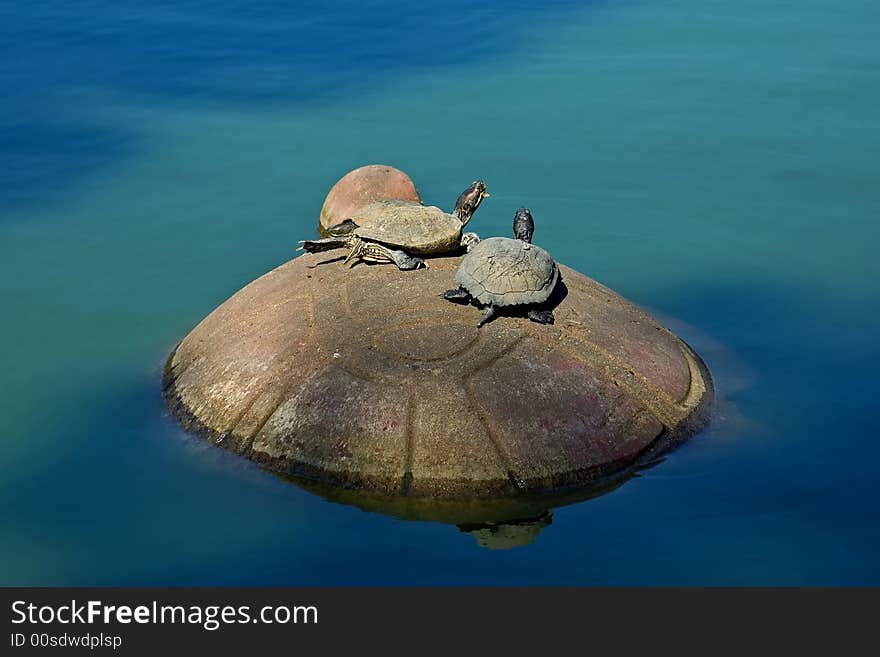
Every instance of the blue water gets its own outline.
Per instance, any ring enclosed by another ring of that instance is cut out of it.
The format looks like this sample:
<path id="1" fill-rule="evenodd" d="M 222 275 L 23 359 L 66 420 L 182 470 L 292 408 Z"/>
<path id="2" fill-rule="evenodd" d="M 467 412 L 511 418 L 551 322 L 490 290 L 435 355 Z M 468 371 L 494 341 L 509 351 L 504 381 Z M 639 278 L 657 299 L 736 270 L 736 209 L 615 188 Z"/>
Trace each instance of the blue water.
<path id="1" fill-rule="evenodd" d="M 878 274 L 880 49 L 875 33 L 880 7 L 869 1 L 602 0 L 593 2 L 375 3 L 167 2 L 95 0 L 77 3 L 0 1 L 0 297 L 2 301 L 0 403 L 5 431 L 0 456 L 0 585 L 119 584 L 880 584 L 880 494 L 877 479 Z M 514 208 L 528 204 L 538 224 L 535 240 L 562 260 L 651 310 L 701 352 L 717 379 L 719 406 L 711 426 L 661 464 L 605 496 L 559 509 L 530 544 L 510 550 L 488 550 L 453 525 L 403 520 L 325 501 L 185 434 L 166 414 L 160 391 L 160 369 L 169 351 L 204 315 L 247 282 L 291 257 L 296 240 L 312 234 L 325 192 L 346 170 L 377 161 L 407 170 L 428 202 L 449 207 L 464 184 L 483 176 L 493 194 L 476 217 L 480 234 L 506 234 Z"/>

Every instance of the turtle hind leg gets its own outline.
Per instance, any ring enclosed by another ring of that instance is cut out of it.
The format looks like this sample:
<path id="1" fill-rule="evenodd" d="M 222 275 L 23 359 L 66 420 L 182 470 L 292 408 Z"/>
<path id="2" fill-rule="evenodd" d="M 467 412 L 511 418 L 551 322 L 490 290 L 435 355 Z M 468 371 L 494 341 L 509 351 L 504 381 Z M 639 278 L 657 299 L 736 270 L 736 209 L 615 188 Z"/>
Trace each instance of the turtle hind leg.
<path id="1" fill-rule="evenodd" d="M 398 266 L 400 270 L 413 270 L 421 267 L 428 268 L 427 263 L 421 258 L 412 256 L 401 250 L 395 250 L 379 245 L 375 245 L 387 252 L 387 256 Z"/>
<path id="2" fill-rule="evenodd" d="M 469 292 L 460 286 L 458 289 L 451 289 L 444 292 L 441 296 L 445 299 L 452 302 L 462 304 L 467 304 L 472 300 Z"/>
<path id="3" fill-rule="evenodd" d="M 411 256 L 402 251 L 396 251 L 394 257 L 394 261 L 401 270 L 407 270 L 423 268 L 427 269 L 428 265 L 424 259 L 413 256 Z"/>
<path id="4" fill-rule="evenodd" d="M 542 324 L 553 324 L 555 320 L 552 311 L 548 310 L 532 309 L 528 311 L 527 316 L 531 321 Z"/>
<path id="5" fill-rule="evenodd" d="M 355 256 L 367 262 L 380 263 L 394 263 L 402 270 L 410 270 L 417 269 L 421 267 L 428 268 L 427 264 L 423 259 L 407 254 L 404 250 L 392 249 L 379 243 L 362 240 L 358 238 L 350 256 L 351 258 Z"/>
<path id="6" fill-rule="evenodd" d="M 479 328 L 492 319 L 498 314 L 498 310 L 496 306 L 490 305 L 485 305 L 481 310 L 481 317 L 477 324 L 478 329 Z"/>

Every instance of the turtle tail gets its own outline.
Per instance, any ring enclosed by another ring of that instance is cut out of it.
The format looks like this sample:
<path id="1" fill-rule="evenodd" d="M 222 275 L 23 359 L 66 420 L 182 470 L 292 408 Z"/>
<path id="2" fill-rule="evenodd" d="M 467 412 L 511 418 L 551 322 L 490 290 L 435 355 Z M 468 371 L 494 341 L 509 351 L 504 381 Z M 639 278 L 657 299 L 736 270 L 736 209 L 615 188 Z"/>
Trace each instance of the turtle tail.
<path id="1" fill-rule="evenodd" d="M 298 250 L 304 250 L 310 253 L 316 253 L 341 248 L 347 247 L 347 239 L 340 237 L 331 237 L 326 239 L 309 240 L 299 241 L 300 246 Z"/>

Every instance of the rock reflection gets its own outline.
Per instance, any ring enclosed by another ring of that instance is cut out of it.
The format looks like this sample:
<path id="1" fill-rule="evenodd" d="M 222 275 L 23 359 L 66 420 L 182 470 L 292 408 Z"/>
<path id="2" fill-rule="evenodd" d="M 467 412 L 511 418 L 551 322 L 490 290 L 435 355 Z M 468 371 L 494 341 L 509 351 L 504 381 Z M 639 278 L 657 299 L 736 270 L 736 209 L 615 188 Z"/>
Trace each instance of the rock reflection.
<path id="1" fill-rule="evenodd" d="M 329 501 L 354 506 L 363 510 L 413 521 L 434 522 L 455 526 L 461 532 L 473 536 L 479 546 L 494 550 L 512 549 L 532 544 L 546 528 L 552 524 L 553 512 L 557 508 L 586 501 L 613 491 L 645 469 L 652 467 L 663 460 L 654 451 L 638 464 L 616 474 L 594 481 L 591 485 L 575 487 L 551 493 L 524 494 L 516 497 L 496 499 L 470 499 L 454 500 L 402 495 L 390 496 L 369 491 L 338 487 L 305 479 L 286 476 L 282 478 Z"/>
<path id="2" fill-rule="evenodd" d="M 498 550 L 509 549 L 529 545 L 536 539 L 543 529 L 552 523 L 552 511 L 548 510 L 537 517 L 503 522 L 492 522 L 458 525 L 461 532 L 473 535 L 479 546 L 489 549 Z"/>

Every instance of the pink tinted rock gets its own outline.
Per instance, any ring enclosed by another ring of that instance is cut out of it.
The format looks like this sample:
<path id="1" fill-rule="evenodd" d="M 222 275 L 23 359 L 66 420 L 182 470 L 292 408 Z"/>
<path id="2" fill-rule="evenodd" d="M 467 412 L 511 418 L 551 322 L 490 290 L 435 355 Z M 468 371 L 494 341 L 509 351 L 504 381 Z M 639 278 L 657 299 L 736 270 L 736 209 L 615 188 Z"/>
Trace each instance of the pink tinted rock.
<path id="1" fill-rule="evenodd" d="M 413 182 L 407 174 L 395 168 L 385 165 L 367 165 L 349 172 L 332 187 L 326 198 L 320 213 L 319 222 L 319 232 L 325 235 L 328 228 L 349 218 L 359 209 L 374 202 L 392 199 L 422 202 Z"/>

